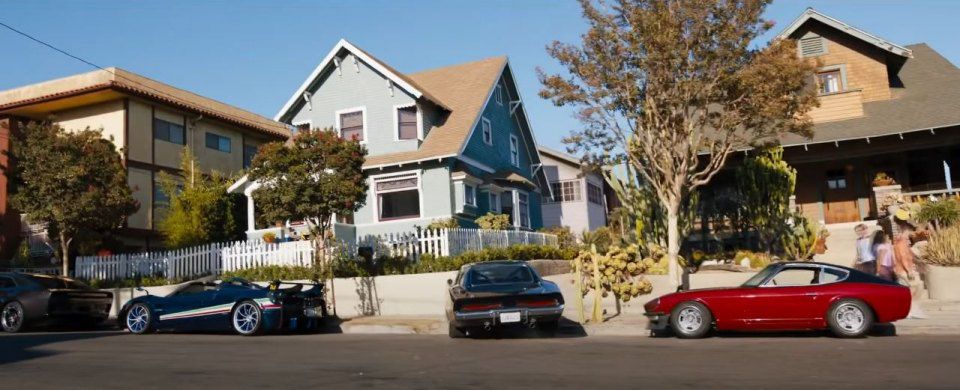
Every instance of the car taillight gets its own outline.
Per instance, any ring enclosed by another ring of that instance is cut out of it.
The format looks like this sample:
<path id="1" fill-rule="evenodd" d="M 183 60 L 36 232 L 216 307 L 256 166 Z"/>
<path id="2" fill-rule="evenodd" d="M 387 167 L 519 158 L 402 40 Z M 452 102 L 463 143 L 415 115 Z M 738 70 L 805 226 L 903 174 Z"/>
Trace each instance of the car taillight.
<path id="1" fill-rule="evenodd" d="M 539 299 L 537 300 L 532 300 L 522 301 L 518 302 L 518 306 L 524 307 L 533 308 L 549 307 L 556 306 L 558 303 L 556 299 Z"/>
<path id="2" fill-rule="evenodd" d="M 502 304 L 498 303 L 490 303 L 486 304 L 467 304 L 462 307 L 462 310 L 467 311 L 480 311 L 497 309 L 502 307 Z"/>

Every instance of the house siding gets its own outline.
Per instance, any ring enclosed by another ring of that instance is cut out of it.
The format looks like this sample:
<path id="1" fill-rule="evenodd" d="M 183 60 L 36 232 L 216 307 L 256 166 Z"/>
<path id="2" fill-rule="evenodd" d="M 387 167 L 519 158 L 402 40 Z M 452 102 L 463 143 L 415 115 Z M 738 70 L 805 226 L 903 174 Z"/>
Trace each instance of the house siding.
<path id="1" fill-rule="evenodd" d="M 400 152 L 415 151 L 419 146 L 419 140 L 396 140 L 394 124 L 395 107 L 416 104 L 415 98 L 398 86 L 394 85 L 392 95 L 388 86 L 388 79 L 358 58 L 359 72 L 353 62 L 353 55 L 349 54 L 342 59 L 340 72 L 332 68 L 323 73 L 317 83 L 309 90 L 312 95 L 310 105 L 302 104 L 297 108 L 291 120 L 292 125 L 309 121 L 312 128 L 332 128 L 336 126 L 336 112 L 345 109 L 357 107 L 365 107 L 366 137 L 365 142 L 370 156 Z M 434 113 L 423 115 L 423 122 L 434 122 Z"/>

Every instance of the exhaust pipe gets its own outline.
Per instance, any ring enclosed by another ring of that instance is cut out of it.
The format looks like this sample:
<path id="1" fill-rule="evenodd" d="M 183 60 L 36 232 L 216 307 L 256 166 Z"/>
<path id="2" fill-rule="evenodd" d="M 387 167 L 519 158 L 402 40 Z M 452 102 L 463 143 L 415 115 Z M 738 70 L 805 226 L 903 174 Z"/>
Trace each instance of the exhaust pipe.
<path id="1" fill-rule="evenodd" d="M 535 328 L 536 326 L 536 319 L 531 318 L 527 323 L 528 328 L 531 329 Z"/>
<path id="2" fill-rule="evenodd" d="M 487 321 L 483 323 L 483 330 L 488 332 L 492 330 L 492 326 L 491 322 Z"/>

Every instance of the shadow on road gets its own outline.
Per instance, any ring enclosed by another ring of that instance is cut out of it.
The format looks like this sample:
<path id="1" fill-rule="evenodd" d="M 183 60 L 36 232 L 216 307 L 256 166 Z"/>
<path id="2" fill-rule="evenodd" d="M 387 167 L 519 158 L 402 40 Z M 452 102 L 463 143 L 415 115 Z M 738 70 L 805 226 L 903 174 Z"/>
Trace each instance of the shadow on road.
<path id="1" fill-rule="evenodd" d="M 756 332 L 741 332 L 725 331 L 713 332 L 712 336 L 723 338 L 836 338 L 829 330 L 811 330 L 809 331 L 778 331 Z M 874 337 L 889 337 L 897 335 L 896 326 L 891 323 L 885 323 L 883 324 L 876 324 L 867 332 L 867 336 Z"/>
<path id="2" fill-rule="evenodd" d="M 497 328 L 489 332 L 485 332 L 471 333 L 470 338 L 479 339 L 527 339 L 550 338 L 579 338 L 588 336 L 585 330 L 579 323 L 570 320 L 564 317 L 561 317 L 557 331 L 554 335 L 546 335 L 541 333 L 536 329 L 532 329 L 521 327 Z"/>
<path id="3" fill-rule="evenodd" d="M 0 365 L 43 357 L 56 355 L 58 352 L 46 349 L 38 348 L 49 344 L 122 335 L 123 332 L 112 330 L 100 330 L 96 331 L 72 332 L 55 331 L 40 333 L 7 334 L 0 337 Z"/>

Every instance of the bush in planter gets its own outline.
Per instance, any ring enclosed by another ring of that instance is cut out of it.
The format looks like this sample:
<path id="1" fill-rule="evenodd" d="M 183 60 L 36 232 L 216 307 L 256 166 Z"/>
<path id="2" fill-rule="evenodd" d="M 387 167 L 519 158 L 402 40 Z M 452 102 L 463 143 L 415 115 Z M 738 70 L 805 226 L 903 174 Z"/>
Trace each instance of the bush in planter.
<path id="1" fill-rule="evenodd" d="M 887 186 L 896 184 L 895 180 L 886 173 L 884 172 L 878 172 L 875 176 L 871 184 L 875 187 L 883 186 Z"/>
<path id="2" fill-rule="evenodd" d="M 272 243 L 276 242 L 276 235 L 271 232 L 267 232 L 269 233 L 265 233 L 262 237 L 262 240 L 266 243 Z"/>
<path id="3" fill-rule="evenodd" d="M 921 205 L 914 218 L 918 222 L 924 223 L 928 222 L 932 224 L 935 229 L 939 229 L 957 224 L 960 220 L 960 201 L 952 199 L 942 199 L 944 200 L 930 201 L 926 202 Z"/>
<path id="4" fill-rule="evenodd" d="M 510 217 L 506 214 L 498 214 L 489 212 L 485 215 L 477 218 L 475 222 L 480 229 L 497 230 L 504 230 L 510 228 Z"/>
<path id="5" fill-rule="evenodd" d="M 930 237 L 920 259 L 923 263 L 940 266 L 953 267 L 960 267 L 960 225 L 955 225 L 950 227 L 942 229 Z"/>
<path id="6" fill-rule="evenodd" d="M 734 258 L 734 263 L 739 265 L 743 259 L 749 260 L 750 268 L 755 269 L 760 269 L 764 268 L 771 263 L 772 259 L 770 255 L 762 252 L 754 252 L 746 250 L 740 250 L 735 253 Z"/>

